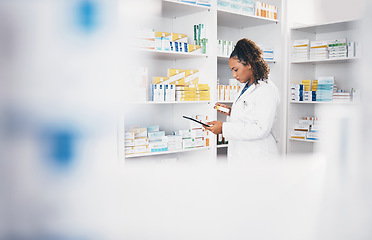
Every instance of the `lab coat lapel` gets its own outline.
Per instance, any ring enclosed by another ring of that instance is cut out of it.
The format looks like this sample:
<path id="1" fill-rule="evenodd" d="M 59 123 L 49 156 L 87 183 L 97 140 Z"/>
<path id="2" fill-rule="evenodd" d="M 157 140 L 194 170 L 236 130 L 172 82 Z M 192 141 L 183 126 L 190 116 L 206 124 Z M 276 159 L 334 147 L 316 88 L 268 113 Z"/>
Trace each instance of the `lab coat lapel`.
<path id="1" fill-rule="evenodd" d="M 248 88 L 244 93 L 240 96 L 240 95 L 242 90 L 243 90 L 243 88 L 239 91 L 238 96 L 239 96 L 241 97 L 239 97 L 236 101 L 235 99 L 235 103 L 236 103 L 242 100 L 243 99 L 254 90 L 257 86 L 258 85 L 254 84 Z"/>

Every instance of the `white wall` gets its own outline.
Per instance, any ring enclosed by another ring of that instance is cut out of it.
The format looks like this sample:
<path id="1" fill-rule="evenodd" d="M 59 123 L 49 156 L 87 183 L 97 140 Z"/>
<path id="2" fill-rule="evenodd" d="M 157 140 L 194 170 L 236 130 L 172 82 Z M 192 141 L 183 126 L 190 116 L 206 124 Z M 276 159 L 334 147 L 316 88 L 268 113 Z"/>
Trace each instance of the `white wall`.
<path id="1" fill-rule="evenodd" d="M 302 26 L 336 22 L 357 19 L 361 18 L 365 8 L 366 0 L 356 0 L 352 1 L 340 0 L 287 0 L 287 13 L 288 27 L 298 27 Z"/>

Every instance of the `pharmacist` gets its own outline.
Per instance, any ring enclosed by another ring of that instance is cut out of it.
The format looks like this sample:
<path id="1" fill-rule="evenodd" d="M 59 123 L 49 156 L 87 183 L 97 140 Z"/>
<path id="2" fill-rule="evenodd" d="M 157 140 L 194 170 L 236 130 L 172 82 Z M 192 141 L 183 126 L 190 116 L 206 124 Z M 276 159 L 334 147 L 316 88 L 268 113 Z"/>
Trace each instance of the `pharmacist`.
<path id="1" fill-rule="evenodd" d="M 272 129 L 279 103 L 279 95 L 277 87 L 268 79 L 269 69 L 267 64 L 262 57 L 262 52 L 258 46 L 252 41 L 247 39 L 241 39 L 237 43 L 229 59 L 229 68 L 232 70 L 234 78 L 241 83 L 245 83 L 237 98 L 231 107 L 223 104 L 217 103 L 215 108 L 224 107 L 228 109 L 227 112 L 217 111 L 228 116 L 226 122 L 214 121 L 207 123 L 212 126 L 205 128 L 216 134 L 222 134 L 229 141 L 228 150 L 228 162 L 237 165 L 242 165 L 257 160 L 268 159 L 276 157 L 277 153 L 276 141 L 272 133 Z"/>

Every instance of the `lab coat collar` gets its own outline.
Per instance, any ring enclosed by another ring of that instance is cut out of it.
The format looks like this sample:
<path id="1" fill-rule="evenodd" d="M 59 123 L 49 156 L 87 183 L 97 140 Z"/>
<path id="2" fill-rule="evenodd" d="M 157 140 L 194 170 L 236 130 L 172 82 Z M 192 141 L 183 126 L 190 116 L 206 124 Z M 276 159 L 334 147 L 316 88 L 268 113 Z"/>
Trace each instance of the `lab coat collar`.
<path id="1" fill-rule="evenodd" d="M 255 84 L 255 83 L 251 86 L 240 96 L 240 94 L 243 89 L 244 88 L 241 88 L 238 94 L 238 96 L 239 96 L 241 97 L 237 97 L 239 98 L 235 100 L 235 104 L 236 103 L 252 92 L 261 85 L 262 85 L 263 82 L 266 82 L 264 81 L 259 80 L 257 84 Z"/>

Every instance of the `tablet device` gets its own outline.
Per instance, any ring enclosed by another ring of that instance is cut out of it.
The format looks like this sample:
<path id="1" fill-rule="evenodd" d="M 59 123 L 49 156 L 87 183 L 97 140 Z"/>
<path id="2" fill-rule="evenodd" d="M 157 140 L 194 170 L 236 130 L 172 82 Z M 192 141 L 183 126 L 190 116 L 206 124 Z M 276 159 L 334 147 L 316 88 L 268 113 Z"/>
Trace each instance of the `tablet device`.
<path id="1" fill-rule="evenodd" d="M 208 125 L 202 122 L 190 117 L 184 116 L 182 117 L 190 120 L 191 120 L 200 124 L 201 124 L 206 127 L 210 127 L 210 125 Z"/>

